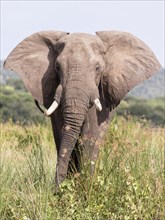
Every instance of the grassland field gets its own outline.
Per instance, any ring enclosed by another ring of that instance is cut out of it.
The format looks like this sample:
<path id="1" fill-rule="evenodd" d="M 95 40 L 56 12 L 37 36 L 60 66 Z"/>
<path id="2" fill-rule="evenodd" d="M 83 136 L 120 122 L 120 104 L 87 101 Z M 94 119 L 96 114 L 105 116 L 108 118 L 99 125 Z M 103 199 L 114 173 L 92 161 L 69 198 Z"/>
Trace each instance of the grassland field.
<path id="1" fill-rule="evenodd" d="M 80 175 L 76 175 L 62 183 L 59 191 L 55 194 L 54 179 L 55 171 L 56 155 L 50 123 L 44 125 L 38 124 L 30 126 L 26 126 L 9 122 L 1 124 L 0 179 L 0 220 L 165 220 L 165 169 L 164 165 L 165 157 L 165 127 L 154 127 L 148 122 L 144 121 L 138 121 L 131 117 L 125 118 L 117 116 L 113 119 L 106 137 L 105 144 L 101 147 L 100 154 L 95 167 L 94 175 L 91 176 L 88 167 L 84 167 Z"/>

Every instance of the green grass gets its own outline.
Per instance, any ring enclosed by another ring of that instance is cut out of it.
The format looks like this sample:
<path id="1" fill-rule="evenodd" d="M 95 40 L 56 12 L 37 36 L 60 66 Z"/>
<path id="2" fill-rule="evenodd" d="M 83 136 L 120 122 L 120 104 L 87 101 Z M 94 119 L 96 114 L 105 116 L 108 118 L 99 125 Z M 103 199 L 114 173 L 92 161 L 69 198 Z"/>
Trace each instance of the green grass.
<path id="1" fill-rule="evenodd" d="M 108 132 L 105 143 L 101 150 L 99 158 L 96 164 L 96 168 L 93 176 L 90 176 L 89 169 L 84 168 L 81 174 L 69 179 L 62 183 L 60 191 L 54 194 L 55 190 L 54 185 L 54 180 L 56 156 L 50 124 L 44 126 L 38 125 L 27 127 L 11 123 L 1 124 L 1 137 L 0 196 L 0 220 L 7 220 L 80 220 L 155 220 L 163 220 L 165 216 L 165 200 L 164 141 L 165 128 L 155 128 L 151 126 L 146 121 L 140 122 L 136 121 L 132 118 L 126 119 L 118 117 L 113 120 Z"/>

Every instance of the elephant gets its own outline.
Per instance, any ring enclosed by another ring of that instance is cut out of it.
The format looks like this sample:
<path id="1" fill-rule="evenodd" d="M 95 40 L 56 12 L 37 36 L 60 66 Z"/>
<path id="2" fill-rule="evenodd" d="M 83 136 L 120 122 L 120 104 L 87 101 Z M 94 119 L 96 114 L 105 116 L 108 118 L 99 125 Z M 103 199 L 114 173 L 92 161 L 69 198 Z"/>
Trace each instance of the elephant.
<path id="1" fill-rule="evenodd" d="M 57 153 L 57 159 L 55 179 L 55 184 L 57 187 L 68 177 L 68 172 L 72 170 L 73 172 L 81 171 L 81 162 L 79 158 L 80 154 L 87 158 L 95 163 L 98 156 L 100 147 L 104 142 L 104 137 L 108 128 L 116 108 L 125 96 L 132 88 L 141 83 L 160 70 L 161 66 L 158 60 L 150 48 L 142 41 L 130 33 L 121 31 L 109 30 L 111 31 L 99 31 L 94 34 L 82 33 L 72 33 L 51 30 L 49 31 L 43 31 L 35 33 L 25 39 L 14 48 L 5 60 L 4 67 L 14 71 L 20 75 L 26 87 L 38 104 L 42 104 L 45 108 L 44 112 L 45 116 L 50 116 Z"/>

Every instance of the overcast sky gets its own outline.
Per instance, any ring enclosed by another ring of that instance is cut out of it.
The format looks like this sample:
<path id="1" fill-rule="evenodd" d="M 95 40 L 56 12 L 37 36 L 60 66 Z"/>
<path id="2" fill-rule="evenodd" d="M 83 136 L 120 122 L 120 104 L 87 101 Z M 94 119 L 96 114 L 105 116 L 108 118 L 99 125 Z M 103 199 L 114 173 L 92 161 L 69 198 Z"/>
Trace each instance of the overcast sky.
<path id="1" fill-rule="evenodd" d="M 35 32 L 45 30 L 58 30 L 72 32 L 80 32 L 95 33 L 95 31 L 104 30 L 119 30 L 133 33 L 134 34 L 150 46 L 158 58 L 161 64 L 164 66 L 164 51 L 165 47 L 164 42 L 165 37 L 164 34 L 164 19 L 164 10 L 165 6 L 164 0 L 146 1 L 104 1 L 27 1 L 15 1 L 1 0 L 1 59 L 5 59 L 12 49 L 23 39 Z"/>

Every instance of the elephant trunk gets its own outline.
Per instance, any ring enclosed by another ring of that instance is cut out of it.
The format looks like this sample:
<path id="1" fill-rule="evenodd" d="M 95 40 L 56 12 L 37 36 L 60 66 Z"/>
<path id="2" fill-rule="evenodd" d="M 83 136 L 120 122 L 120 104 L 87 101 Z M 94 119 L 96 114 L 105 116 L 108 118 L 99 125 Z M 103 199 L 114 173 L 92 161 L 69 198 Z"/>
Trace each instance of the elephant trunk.
<path id="1" fill-rule="evenodd" d="M 60 149 L 58 154 L 57 169 L 57 178 L 56 180 L 58 185 L 64 180 L 67 174 L 69 162 L 71 158 L 71 155 L 76 143 L 79 136 L 83 121 L 84 121 L 85 117 L 85 116 L 81 115 L 83 116 L 80 118 L 78 123 L 73 124 L 66 123 L 68 124 L 64 126 L 64 129 L 61 144 Z M 70 116 L 75 118 L 75 115 L 72 116 Z"/>
<path id="2" fill-rule="evenodd" d="M 63 110 L 64 125 L 61 144 L 58 154 L 57 168 L 56 181 L 58 185 L 64 180 L 67 174 L 69 161 L 71 157 L 71 154 L 79 136 L 81 129 L 82 126 L 89 107 L 90 95 L 81 89 L 77 88 L 77 86 L 72 83 L 71 86 L 67 85 L 64 96 L 61 101 L 62 106 Z"/>

